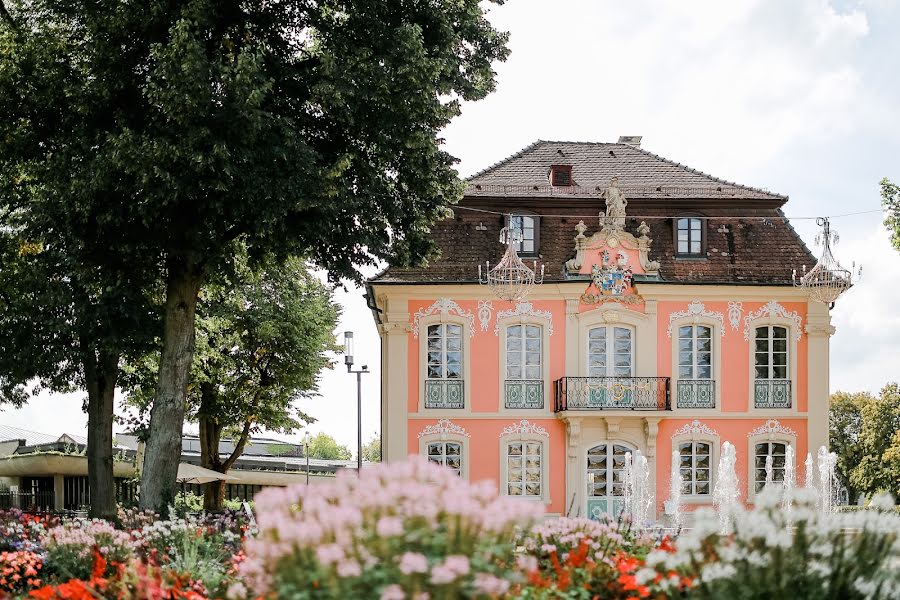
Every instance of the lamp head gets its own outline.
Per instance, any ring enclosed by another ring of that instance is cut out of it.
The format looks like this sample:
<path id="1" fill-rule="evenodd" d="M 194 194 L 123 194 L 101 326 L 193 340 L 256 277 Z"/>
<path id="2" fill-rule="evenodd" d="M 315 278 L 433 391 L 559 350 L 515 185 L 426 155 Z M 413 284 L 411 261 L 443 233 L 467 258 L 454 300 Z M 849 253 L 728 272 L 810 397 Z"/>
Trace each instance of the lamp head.
<path id="1" fill-rule="evenodd" d="M 344 334 L 344 353 L 345 363 L 349 369 L 354 364 L 354 346 L 353 331 L 346 331 Z"/>

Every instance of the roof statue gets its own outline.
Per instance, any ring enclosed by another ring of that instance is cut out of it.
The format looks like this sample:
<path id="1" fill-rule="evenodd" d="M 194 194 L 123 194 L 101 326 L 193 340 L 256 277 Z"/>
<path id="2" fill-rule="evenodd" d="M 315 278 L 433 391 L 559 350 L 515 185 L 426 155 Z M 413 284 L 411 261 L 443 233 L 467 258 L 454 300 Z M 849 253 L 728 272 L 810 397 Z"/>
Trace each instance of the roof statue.
<path id="1" fill-rule="evenodd" d="M 625 225 L 625 221 L 627 201 L 623 193 L 618 187 L 618 176 L 613 176 L 602 195 L 605 201 L 606 207 L 605 217 L 601 216 L 600 223 L 604 230 L 613 231 L 622 231 Z"/>

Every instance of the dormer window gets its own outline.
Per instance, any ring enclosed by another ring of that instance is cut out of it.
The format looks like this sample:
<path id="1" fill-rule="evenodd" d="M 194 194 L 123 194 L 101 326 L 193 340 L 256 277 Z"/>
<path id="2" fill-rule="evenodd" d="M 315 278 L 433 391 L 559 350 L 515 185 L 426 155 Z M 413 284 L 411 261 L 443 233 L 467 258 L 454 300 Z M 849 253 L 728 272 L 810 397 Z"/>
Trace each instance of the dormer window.
<path id="1" fill-rule="evenodd" d="M 572 180 L 572 165 L 555 165 L 551 167 L 550 174 L 550 179 L 551 185 L 555 187 L 557 186 L 561 187 L 573 185 Z"/>
<path id="2" fill-rule="evenodd" d="M 680 256 L 691 257 L 699 257 L 703 256 L 703 244 L 704 240 L 703 227 L 703 222 L 701 218 L 693 217 L 684 217 L 676 219 L 676 254 Z"/>
<path id="3" fill-rule="evenodd" d="M 525 256 L 537 256 L 539 249 L 539 216 L 525 213 L 510 214 L 509 221 L 509 228 L 512 235 L 514 246 L 518 254 Z"/>

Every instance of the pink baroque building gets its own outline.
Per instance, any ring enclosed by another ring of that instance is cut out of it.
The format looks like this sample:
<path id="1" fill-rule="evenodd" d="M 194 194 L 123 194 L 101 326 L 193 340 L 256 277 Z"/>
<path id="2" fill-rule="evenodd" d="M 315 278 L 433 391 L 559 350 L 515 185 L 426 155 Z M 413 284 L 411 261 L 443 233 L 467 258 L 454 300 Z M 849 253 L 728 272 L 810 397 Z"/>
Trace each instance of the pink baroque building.
<path id="1" fill-rule="evenodd" d="M 764 482 L 766 457 L 772 456 L 772 479 L 783 478 L 788 445 L 801 462 L 809 450 L 827 443 L 830 318 L 827 306 L 813 301 L 792 284 L 792 271 L 816 262 L 781 212 L 787 196 L 721 180 L 640 149 L 639 138 L 624 138 L 618 143 L 537 142 L 467 180 L 465 196 L 451 217 L 432 228 L 443 254 L 425 268 L 390 268 L 368 281 L 369 292 L 382 340 L 382 428 L 385 459 L 389 461 L 420 453 L 472 480 L 495 480 L 503 493 L 546 504 L 549 514 L 592 516 L 621 509 L 625 453 L 639 450 L 649 461 L 658 515 L 664 514 L 674 451 L 682 471 L 682 501 L 688 508 L 711 504 L 722 443 L 735 445 L 742 498 L 751 503 Z M 544 266 L 545 280 L 520 302 L 501 301 L 479 280 L 478 267 L 496 263 L 506 249 L 499 236 L 504 227 L 516 232 L 514 246 L 522 260 Z"/>

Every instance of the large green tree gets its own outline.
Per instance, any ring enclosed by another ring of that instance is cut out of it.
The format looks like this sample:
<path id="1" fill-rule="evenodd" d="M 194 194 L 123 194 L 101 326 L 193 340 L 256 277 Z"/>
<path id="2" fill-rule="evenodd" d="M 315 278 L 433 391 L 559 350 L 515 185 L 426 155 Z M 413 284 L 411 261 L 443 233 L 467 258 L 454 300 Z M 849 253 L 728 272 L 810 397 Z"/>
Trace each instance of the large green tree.
<path id="1" fill-rule="evenodd" d="M 851 502 L 855 502 L 860 495 L 870 495 L 882 491 L 888 491 L 896 495 L 900 494 L 900 387 L 894 382 L 884 387 L 878 397 L 865 393 L 850 394 L 839 392 L 832 395 L 830 415 L 830 447 L 838 456 L 837 475 L 849 492 Z"/>
<path id="2" fill-rule="evenodd" d="M 462 194 L 451 156 L 440 149 L 439 131 L 459 112 L 461 100 L 479 100 L 494 88 L 493 61 L 506 58 L 506 35 L 493 30 L 478 0 L 295 0 L 261 3 L 232 0 L 146 0 L 142 2 L 75 0 L 8 0 L 1 15 L 6 36 L 0 78 L 0 97 L 4 95 L 0 134 L 15 170 L 29 177 L 10 177 L 9 187 L 33 186 L 32 207 L 42 220 L 80 248 L 79 260 L 105 271 L 111 263 L 131 262 L 154 272 L 164 288 L 162 348 L 143 473 L 141 504 L 161 510 L 173 499 L 181 430 L 193 355 L 196 306 L 200 288 L 231 259 L 238 240 L 256 257 L 272 252 L 308 256 L 335 277 L 358 277 L 356 268 L 382 260 L 401 265 L 424 259 L 435 249 L 428 228 Z"/>
<path id="3" fill-rule="evenodd" d="M 264 429 L 288 434 L 314 420 L 298 409 L 296 401 L 315 394 L 317 374 L 331 363 L 326 352 L 335 350 L 334 333 L 339 312 L 328 288 L 309 273 L 301 260 L 291 258 L 286 261 L 268 261 L 255 270 L 240 261 L 233 273 L 206 287 L 201 295 L 197 309 L 197 337 L 188 396 L 187 420 L 198 423 L 202 466 L 225 474 L 240 456 L 251 437 Z M 156 353 L 130 365 L 124 383 L 129 390 L 129 403 L 145 411 L 152 402 L 158 358 Z M 219 510 L 224 504 L 225 481 L 204 485 L 204 509 Z M 234 441 L 234 449 L 226 456 L 220 455 L 219 449 L 223 436 Z"/>

